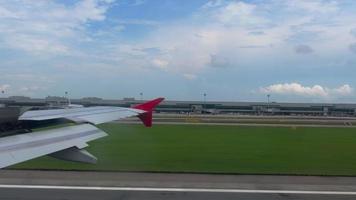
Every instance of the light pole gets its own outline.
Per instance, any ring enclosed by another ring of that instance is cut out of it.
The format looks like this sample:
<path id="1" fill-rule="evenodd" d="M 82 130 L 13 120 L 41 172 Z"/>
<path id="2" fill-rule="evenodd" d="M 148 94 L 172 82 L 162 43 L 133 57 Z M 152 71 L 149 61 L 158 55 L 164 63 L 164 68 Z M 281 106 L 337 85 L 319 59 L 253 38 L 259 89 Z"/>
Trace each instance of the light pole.
<path id="1" fill-rule="evenodd" d="M 4 96 L 5 92 L 4 90 L 1 90 L 1 95 L 2 93 L 1 98 L 5 98 L 5 94 Z M 0 102 L 0 107 L 5 107 L 5 104 L 1 103 Z"/>
<path id="2" fill-rule="evenodd" d="M 142 102 L 143 98 L 143 92 L 140 92 L 140 99 Z"/>
<path id="3" fill-rule="evenodd" d="M 65 91 L 65 97 L 67 100 L 68 105 L 71 105 L 71 103 L 70 99 L 68 95 L 68 91 Z"/>
<path id="4" fill-rule="evenodd" d="M 1 98 L 5 98 L 5 90 L 1 90 L 1 95 L 2 93 Z M 0 103 L 0 105 L 1 105 L 1 104 Z"/>
<path id="5" fill-rule="evenodd" d="M 205 92 L 203 95 L 203 111 L 206 106 L 206 98 L 207 94 Z"/>
<path id="6" fill-rule="evenodd" d="M 269 112 L 270 108 L 269 109 L 270 103 L 270 96 L 272 95 L 268 94 L 267 95 L 267 114 Z"/>

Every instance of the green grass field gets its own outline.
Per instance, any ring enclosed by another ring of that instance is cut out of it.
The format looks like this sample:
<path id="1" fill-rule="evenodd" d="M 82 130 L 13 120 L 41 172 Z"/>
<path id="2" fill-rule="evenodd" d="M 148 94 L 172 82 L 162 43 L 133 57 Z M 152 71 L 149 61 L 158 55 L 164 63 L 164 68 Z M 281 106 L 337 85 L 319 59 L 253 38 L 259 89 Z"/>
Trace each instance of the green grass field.
<path id="1" fill-rule="evenodd" d="M 99 158 L 98 164 L 94 165 L 62 161 L 47 157 L 37 159 L 14 166 L 13 168 L 40 169 L 106 170 L 115 171 L 138 171 L 183 172 L 226 173 L 257 174 L 297 174 L 320 175 L 356 175 L 356 129 L 350 128 L 304 128 L 262 127 L 219 126 L 187 125 L 157 125 L 152 128 L 145 128 L 141 125 L 126 125 L 112 123 L 99 126 L 111 135 L 92 142 L 87 150 Z"/>

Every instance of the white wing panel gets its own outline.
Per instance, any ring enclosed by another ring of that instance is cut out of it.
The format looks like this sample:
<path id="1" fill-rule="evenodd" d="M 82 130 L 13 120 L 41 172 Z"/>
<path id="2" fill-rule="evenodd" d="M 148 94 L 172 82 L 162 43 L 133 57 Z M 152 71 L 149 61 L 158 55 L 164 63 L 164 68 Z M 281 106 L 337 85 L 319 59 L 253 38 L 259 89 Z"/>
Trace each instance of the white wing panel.
<path id="1" fill-rule="evenodd" d="M 98 106 L 96 107 L 77 108 L 61 109 L 50 110 L 28 111 L 24 113 L 24 114 L 20 116 L 19 120 L 36 120 L 36 121 L 53 119 L 64 118 L 74 121 L 79 122 L 83 121 L 90 122 L 94 124 L 98 124 L 120 119 L 133 116 L 136 116 L 146 111 L 132 108 L 114 107 L 110 107 Z"/>
<path id="2" fill-rule="evenodd" d="M 94 126 L 87 124 L 73 126 L 49 130 L 17 135 L 0 138 L 0 168 L 2 168 L 18 163 L 42 156 L 49 154 L 72 147 L 76 147 L 80 149 L 87 146 L 87 142 L 106 136 L 107 134 Z"/>

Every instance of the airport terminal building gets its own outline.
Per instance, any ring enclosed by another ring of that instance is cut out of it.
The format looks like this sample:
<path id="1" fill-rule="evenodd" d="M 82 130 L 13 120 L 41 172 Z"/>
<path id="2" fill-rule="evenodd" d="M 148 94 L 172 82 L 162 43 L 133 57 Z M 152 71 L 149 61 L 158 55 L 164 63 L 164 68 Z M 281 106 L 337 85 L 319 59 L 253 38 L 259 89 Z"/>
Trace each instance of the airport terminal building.
<path id="1" fill-rule="evenodd" d="M 349 117 L 356 116 L 356 104 L 337 104 L 315 103 L 281 103 L 273 102 L 269 103 L 265 102 L 229 102 L 207 101 L 206 102 L 200 101 L 180 101 L 166 100 L 157 107 L 156 112 L 165 113 L 196 113 L 219 114 L 260 115 L 278 115 L 311 116 L 326 116 Z M 7 98 L 0 98 L 0 104 L 11 106 L 34 106 L 36 107 L 49 106 L 56 107 L 54 106 L 64 105 L 68 103 L 67 99 L 63 97 L 56 97 L 50 96 L 44 99 L 37 99 L 19 96 L 15 96 Z M 116 106 L 129 107 L 143 102 L 143 100 L 137 100 L 133 98 L 125 98 L 121 100 L 109 100 L 93 97 L 88 97 L 80 99 L 71 99 L 71 103 L 76 104 L 80 104 L 86 106 Z"/>

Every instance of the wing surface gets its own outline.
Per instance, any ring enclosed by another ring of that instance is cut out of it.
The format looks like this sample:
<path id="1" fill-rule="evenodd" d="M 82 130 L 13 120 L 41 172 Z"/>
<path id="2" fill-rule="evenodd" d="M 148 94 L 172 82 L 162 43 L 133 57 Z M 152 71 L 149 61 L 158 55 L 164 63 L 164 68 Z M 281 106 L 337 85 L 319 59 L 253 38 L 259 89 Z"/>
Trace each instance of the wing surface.
<path id="1" fill-rule="evenodd" d="M 72 126 L 50 130 L 28 133 L 19 135 L 9 136 L 0 139 L 0 168 L 2 168 L 25 161 L 35 158 L 50 154 L 63 150 L 71 148 L 81 149 L 88 146 L 87 142 L 106 136 L 107 134 L 94 126 L 89 124 L 82 124 L 80 125 Z"/>
<path id="2" fill-rule="evenodd" d="M 141 114 L 147 112 L 139 109 L 131 108 L 116 107 L 104 106 L 97 106 L 95 107 L 72 108 L 64 109 L 42 110 L 27 111 L 19 117 L 19 120 L 32 120 L 37 121 L 55 119 L 63 118 L 71 120 L 77 122 L 89 122 L 95 124 L 99 124 L 115 120 L 117 120 L 133 116 L 137 116 Z"/>

